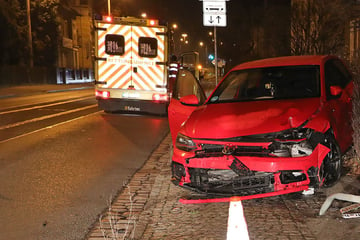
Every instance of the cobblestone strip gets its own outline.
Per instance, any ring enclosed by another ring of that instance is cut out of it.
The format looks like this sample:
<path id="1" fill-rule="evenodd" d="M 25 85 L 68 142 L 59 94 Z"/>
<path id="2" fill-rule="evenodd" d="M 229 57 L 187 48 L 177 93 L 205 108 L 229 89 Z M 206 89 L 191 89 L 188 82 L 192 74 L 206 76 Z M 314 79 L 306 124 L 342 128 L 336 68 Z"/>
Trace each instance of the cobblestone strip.
<path id="1" fill-rule="evenodd" d="M 143 233 L 136 236 L 136 239 L 148 239 L 152 240 L 163 239 L 209 239 L 226 239 L 228 203 L 220 203 L 185 205 L 180 203 L 179 199 L 190 194 L 189 191 L 179 188 L 169 182 L 170 167 L 164 169 L 157 178 L 153 187 L 153 191 L 150 197 L 146 210 L 140 215 L 139 224 L 145 226 Z"/>
<path id="2" fill-rule="evenodd" d="M 300 240 L 305 239 L 301 231 L 299 230 L 297 222 L 295 222 L 288 208 L 281 202 L 281 197 L 277 196 L 268 198 L 244 201 L 243 202 L 244 209 L 246 220 L 247 221 L 249 234 L 251 239 L 268 239 L 266 240 L 279 239 Z"/>
<path id="3" fill-rule="evenodd" d="M 311 240 L 316 239 L 316 238 L 309 228 L 307 224 L 310 218 L 316 218 L 321 205 L 320 197 L 308 196 L 302 196 L 295 199 L 290 198 L 289 196 L 283 196 L 281 197 L 284 204 L 287 208 L 289 212 L 293 222 L 296 223 L 298 229 L 301 233 L 304 239 Z"/>
<path id="4" fill-rule="evenodd" d="M 135 239 L 135 234 L 137 231 L 142 232 L 141 226 L 137 224 L 140 215 L 144 210 L 150 197 L 151 192 L 157 176 L 161 170 L 167 167 L 169 160 L 170 135 L 168 135 L 153 153 L 142 168 L 136 173 L 134 175 L 130 181 L 113 201 L 113 203 L 109 204 L 109 208 L 99 217 L 99 220 L 91 228 L 85 239 L 92 240 L 100 240 L 109 239 L 113 240 L 122 239 Z M 169 183 L 169 178 L 165 180 Z M 152 194 L 156 194 L 153 190 Z"/>

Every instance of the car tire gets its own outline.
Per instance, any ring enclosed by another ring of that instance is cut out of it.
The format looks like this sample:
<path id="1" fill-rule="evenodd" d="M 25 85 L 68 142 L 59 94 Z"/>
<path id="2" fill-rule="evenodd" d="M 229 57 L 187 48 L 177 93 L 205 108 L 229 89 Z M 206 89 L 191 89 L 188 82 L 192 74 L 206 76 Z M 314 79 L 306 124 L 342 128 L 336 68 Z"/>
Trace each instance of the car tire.
<path id="1" fill-rule="evenodd" d="M 322 187 L 330 187 L 336 184 L 339 180 L 341 176 L 342 166 L 342 157 L 340 148 L 337 142 L 333 136 L 331 136 L 327 138 L 327 146 L 330 150 L 330 151 L 325 158 L 320 168 L 320 177 L 323 183 Z"/>

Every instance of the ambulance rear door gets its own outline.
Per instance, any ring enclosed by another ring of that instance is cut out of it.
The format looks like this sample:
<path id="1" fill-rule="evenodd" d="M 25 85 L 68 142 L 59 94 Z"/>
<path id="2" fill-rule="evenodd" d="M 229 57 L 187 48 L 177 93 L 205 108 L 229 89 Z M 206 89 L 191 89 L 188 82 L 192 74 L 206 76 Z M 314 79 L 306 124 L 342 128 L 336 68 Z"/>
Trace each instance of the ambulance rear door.
<path id="1" fill-rule="evenodd" d="M 167 57 L 167 50 L 166 31 L 165 27 L 134 26 L 132 26 L 132 77 L 131 85 L 136 90 L 149 91 L 153 93 L 148 96 L 150 101 L 153 95 L 153 94 L 162 92 L 166 93 L 167 77 L 167 69 L 166 65 Z"/>
<path id="2" fill-rule="evenodd" d="M 130 44 L 131 32 L 131 26 L 129 25 L 112 24 L 108 23 L 98 22 L 97 27 L 97 56 L 95 64 L 97 75 L 97 81 L 98 87 L 105 88 L 118 88 L 125 85 L 131 81 L 131 52 L 130 48 L 125 45 Z"/>

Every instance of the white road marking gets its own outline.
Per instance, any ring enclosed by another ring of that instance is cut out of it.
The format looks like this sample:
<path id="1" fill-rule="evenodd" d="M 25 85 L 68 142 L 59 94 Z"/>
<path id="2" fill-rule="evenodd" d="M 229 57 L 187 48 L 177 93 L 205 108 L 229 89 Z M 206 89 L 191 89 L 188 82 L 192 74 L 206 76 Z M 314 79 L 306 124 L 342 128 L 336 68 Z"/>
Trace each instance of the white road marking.
<path id="1" fill-rule="evenodd" d="M 41 117 L 31 119 L 16 123 L 10 124 L 0 127 L 0 130 L 8 129 L 11 128 L 34 122 L 35 122 L 47 119 L 64 115 L 75 112 L 92 108 L 97 106 L 97 104 L 93 104 L 93 105 L 86 106 L 81 108 L 78 108 L 71 110 L 59 113 L 48 115 Z"/>
<path id="2" fill-rule="evenodd" d="M 2 112 L 0 112 L 0 115 L 8 114 L 11 113 L 24 111 L 37 109 L 46 107 L 59 105 L 68 103 L 75 102 L 87 99 L 94 98 L 93 96 L 89 97 L 86 97 L 74 99 L 66 101 L 60 102 L 49 104 L 41 105 L 32 107 L 24 108 L 13 110 L 6 111 Z"/>
<path id="3" fill-rule="evenodd" d="M 91 113 L 85 115 L 75 118 L 62 122 L 55 124 L 42 128 L 35 130 L 34 131 L 19 135 L 2 141 L 0 141 L 0 145 L 2 143 L 8 142 L 12 140 L 13 140 L 26 136 L 42 131 L 48 129 L 68 123 L 85 118 L 86 117 L 97 114 L 103 111 L 99 111 Z"/>

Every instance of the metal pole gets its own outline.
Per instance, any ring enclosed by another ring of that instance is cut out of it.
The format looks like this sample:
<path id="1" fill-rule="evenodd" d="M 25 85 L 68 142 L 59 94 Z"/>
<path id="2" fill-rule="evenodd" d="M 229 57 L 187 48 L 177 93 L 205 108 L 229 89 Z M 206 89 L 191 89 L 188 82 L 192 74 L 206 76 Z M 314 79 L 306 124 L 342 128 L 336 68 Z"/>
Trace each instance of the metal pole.
<path id="1" fill-rule="evenodd" d="M 205 63 L 205 67 L 207 67 L 208 63 L 207 65 L 208 59 L 208 48 L 206 43 L 205 46 L 205 55 L 204 59 Z"/>
<path id="2" fill-rule="evenodd" d="M 217 37 L 216 26 L 214 26 L 214 43 L 215 59 L 215 68 L 216 86 L 218 82 L 218 64 L 217 49 Z"/>
<path id="3" fill-rule="evenodd" d="M 112 15 L 111 14 L 111 0 L 108 0 L 108 16 Z"/>
<path id="4" fill-rule="evenodd" d="M 29 54 L 29 67 L 32 68 L 33 68 L 33 55 L 32 38 L 31 20 L 30 11 L 30 0 L 27 0 L 27 13 L 28 31 L 28 36 Z"/>

